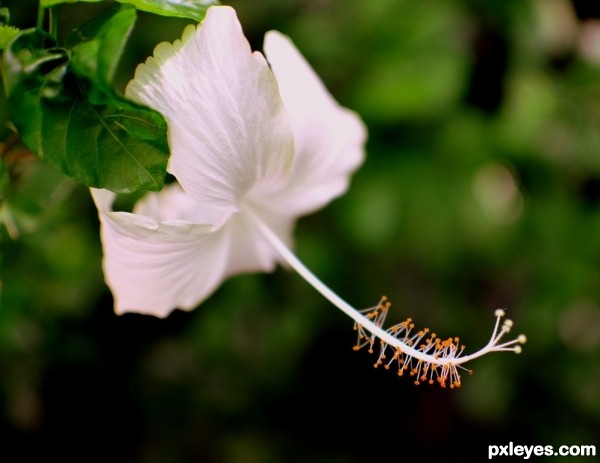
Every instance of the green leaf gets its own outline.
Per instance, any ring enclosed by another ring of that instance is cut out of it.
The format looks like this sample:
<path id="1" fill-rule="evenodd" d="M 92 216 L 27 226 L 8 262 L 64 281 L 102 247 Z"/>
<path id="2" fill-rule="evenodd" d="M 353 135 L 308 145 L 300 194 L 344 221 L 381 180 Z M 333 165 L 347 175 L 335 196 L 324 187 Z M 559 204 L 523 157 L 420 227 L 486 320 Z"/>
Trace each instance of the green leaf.
<path id="1" fill-rule="evenodd" d="M 8 103 L 13 121 L 26 144 L 45 162 L 86 185 L 127 193 L 139 190 L 158 190 L 162 188 L 168 155 L 165 120 L 159 113 L 131 102 L 113 92 L 110 82 L 125 39 L 118 36 L 132 26 L 131 7 L 122 7 L 75 32 L 68 42 L 70 49 L 59 48 L 53 38 L 42 31 L 35 29 L 22 32 L 9 45 L 3 57 Z"/>
<path id="2" fill-rule="evenodd" d="M 123 3 L 130 3 L 140 10 L 145 11 L 159 15 L 166 16 L 186 18 L 193 19 L 200 22 L 204 17 L 208 7 L 219 4 L 219 1 L 213 0 L 117 0 Z"/>
<path id="3" fill-rule="evenodd" d="M 0 8 L 0 51 L 4 50 L 10 41 L 19 33 L 20 29 L 16 27 L 10 25 L 10 13 L 8 8 Z"/>
<path id="4" fill-rule="evenodd" d="M 0 158 L 0 203 L 2 202 L 4 195 L 4 193 L 8 186 L 9 182 L 9 173 L 3 161 Z"/>
<path id="5" fill-rule="evenodd" d="M 220 4 L 219 0 L 115 0 L 121 3 L 130 4 L 139 10 L 148 12 L 163 16 L 186 18 L 200 21 L 204 18 L 207 8 L 211 6 Z M 58 4 L 69 3 L 74 3 L 78 0 L 41 0 L 41 7 L 50 7 Z M 102 0 L 79 0 L 85 2 L 97 2 Z"/>
<path id="6" fill-rule="evenodd" d="M 0 8 L 0 24 L 5 25 L 9 25 L 10 23 L 10 12 L 8 8 L 2 7 L 4 8 Z"/>
<path id="7" fill-rule="evenodd" d="M 65 46 L 71 50 L 71 68 L 78 76 L 86 78 L 94 83 L 93 91 L 103 93 L 111 92 L 113 79 L 118 63 L 136 20 L 136 11 L 132 6 L 127 5 L 112 10 L 76 29 L 67 38 Z"/>
<path id="8" fill-rule="evenodd" d="M 17 27 L 6 25 L 0 25 L 0 50 L 4 50 L 8 45 L 8 43 L 21 31 Z"/>
<path id="9" fill-rule="evenodd" d="M 60 4 L 71 3 L 85 2 L 92 3 L 96 3 L 104 1 L 105 0 L 40 0 L 40 6 L 44 8 L 52 7 L 52 6 Z"/>

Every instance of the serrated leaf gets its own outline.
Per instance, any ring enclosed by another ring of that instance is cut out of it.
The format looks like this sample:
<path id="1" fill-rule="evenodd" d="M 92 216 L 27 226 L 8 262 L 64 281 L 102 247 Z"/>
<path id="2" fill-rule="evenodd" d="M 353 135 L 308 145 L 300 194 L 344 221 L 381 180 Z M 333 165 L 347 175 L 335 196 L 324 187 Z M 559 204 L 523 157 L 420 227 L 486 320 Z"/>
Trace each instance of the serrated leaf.
<path id="1" fill-rule="evenodd" d="M 67 39 L 65 45 L 71 52 L 71 67 L 77 75 L 88 79 L 94 83 L 93 91 L 110 92 L 113 79 L 118 63 L 136 20 L 136 12 L 134 7 L 130 5 L 125 5 L 119 8 L 114 9 L 74 30 Z"/>
<path id="2" fill-rule="evenodd" d="M 128 193 L 141 189 L 158 190 L 162 187 L 168 155 L 168 145 L 166 139 L 166 123 L 159 113 L 131 102 L 116 94 L 104 79 L 111 75 L 111 65 L 104 54 L 112 38 L 104 40 L 95 36 L 87 37 L 94 45 L 86 48 L 84 41 L 74 45 L 72 50 L 60 49 L 49 35 L 33 28 L 20 34 L 8 45 L 3 62 L 7 84 L 6 88 L 12 120 L 29 148 L 50 165 L 88 186 Z M 97 52 L 97 66 L 107 67 L 95 76 L 91 75 L 93 51 Z M 112 37 L 112 32 L 103 30 L 118 13 L 107 17 L 106 25 L 98 28 L 101 37 Z M 81 57 L 77 57 L 78 50 L 85 50 Z M 73 67 L 70 57 L 79 64 Z"/>
<path id="3" fill-rule="evenodd" d="M 191 19 L 198 21 L 202 20 L 208 7 L 220 4 L 218 0 L 115 0 L 124 4 L 130 4 L 139 10 L 144 11 L 163 16 L 177 17 Z M 77 0 L 41 0 L 41 7 L 50 7 L 58 4 L 69 3 L 73 3 Z M 97 2 L 102 0 L 79 0 L 85 2 Z"/>
<path id="4" fill-rule="evenodd" d="M 0 50 L 4 50 L 8 44 L 20 31 L 17 27 L 6 25 L 0 25 Z"/>

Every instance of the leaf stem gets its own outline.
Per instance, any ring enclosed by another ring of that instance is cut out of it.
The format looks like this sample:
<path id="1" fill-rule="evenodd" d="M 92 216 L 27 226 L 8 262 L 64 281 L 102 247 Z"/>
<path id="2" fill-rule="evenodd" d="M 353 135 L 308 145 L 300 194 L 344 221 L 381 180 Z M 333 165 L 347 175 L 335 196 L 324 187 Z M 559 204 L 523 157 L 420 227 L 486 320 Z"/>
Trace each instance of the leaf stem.
<path id="1" fill-rule="evenodd" d="M 37 22 L 37 29 L 43 30 L 46 8 L 41 5 L 41 2 L 38 9 Z"/>
<path id="2" fill-rule="evenodd" d="M 51 6 L 48 10 L 49 12 L 49 32 L 52 37 L 56 40 L 57 39 L 58 31 L 58 16 L 55 11 Z"/>

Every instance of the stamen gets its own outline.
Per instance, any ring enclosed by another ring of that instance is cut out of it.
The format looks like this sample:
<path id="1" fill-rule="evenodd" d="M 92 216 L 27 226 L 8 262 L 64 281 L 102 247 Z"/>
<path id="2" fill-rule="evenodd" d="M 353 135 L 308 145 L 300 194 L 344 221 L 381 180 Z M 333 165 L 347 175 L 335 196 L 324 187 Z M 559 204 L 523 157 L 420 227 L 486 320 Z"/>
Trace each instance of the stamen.
<path id="1" fill-rule="evenodd" d="M 522 349 L 521 345 L 526 342 L 526 336 L 521 334 L 516 339 L 500 344 L 501 337 L 510 331 L 513 326 L 512 320 L 506 319 L 499 325 L 506 313 L 502 308 L 495 311 L 496 321 L 490 341 L 483 349 L 471 355 L 463 356 L 465 346 L 461 345 L 458 337 L 442 340 L 434 333 L 429 334 L 429 329 L 425 328 L 411 335 L 414 325 L 411 318 L 385 329 L 385 332 L 391 335 L 395 342 L 381 339 L 379 354 L 374 367 L 382 365 L 388 370 L 395 362 L 398 375 L 403 376 L 404 372 L 408 370 L 410 376 L 415 377 L 414 384 L 419 385 L 422 381 L 432 385 L 436 382 L 442 387 L 457 388 L 461 386 L 461 378 L 458 370 L 459 368 L 472 375 L 473 371 L 465 368 L 461 364 L 490 352 L 505 351 L 521 353 Z M 359 311 L 366 318 L 373 321 L 377 327 L 381 328 L 391 305 L 387 297 L 383 296 L 376 306 Z M 353 346 L 353 350 L 357 351 L 368 345 L 368 353 L 374 353 L 373 347 L 378 334 L 365 328 L 360 322 L 355 322 L 354 328 L 358 333 L 357 343 Z M 389 361 L 384 362 L 388 348 L 395 352 Z M 416 355 L 412 352 L 414 347 L 426 357 Z"/>
<path id="2" fill-rule="evenodd" d="M 258 229 L 285 261 L 303 278 L 334 305 L 355 321 L 354 329 L 357 333 L 357 339 L 353 349 L 356 351 L 366 347 L 369 353 L 375 353 L 375 344 L 379 345 L 379 353 L 373 367 L 383 366 L 385 370 L 396 364 L 398 376 L 403 376 L 405 371 L 414 377 L 415 384 L 426 382 L 433 385 L 436 381 L 441 387 L 457 388 L 461 386 L 461 379 L 458 369 L 464 370 L 471 375 L 472 371 L 464 368 L 462 364 L 491 352 L 509 351 L 520 353 L 527 338 L 522 334 L 510 341 L 499 343 L 503 336 L 511 330 L 514 323 L 506 318 L 500 327 L 501 320 L 506 316 L 503 308 L 495 311 L 496 320 L 492 335 L 487 345 L 473 354 L 463 355 L 464 345 L 460 344 L 458 337 L 442 340 L 434 333 L 430 334 L 428 328 L 412 333 L 415 326 L 411 318 L 385 329 L 383 325 L 391 304 L 384 295 L 375 306 L 361 310 L 357 310 L 341 298 L 309 270 L 287 247 L 272 230 L 249 209 L 248 212 Z M 388 348 L 391 354 L 388 358 Z"/>

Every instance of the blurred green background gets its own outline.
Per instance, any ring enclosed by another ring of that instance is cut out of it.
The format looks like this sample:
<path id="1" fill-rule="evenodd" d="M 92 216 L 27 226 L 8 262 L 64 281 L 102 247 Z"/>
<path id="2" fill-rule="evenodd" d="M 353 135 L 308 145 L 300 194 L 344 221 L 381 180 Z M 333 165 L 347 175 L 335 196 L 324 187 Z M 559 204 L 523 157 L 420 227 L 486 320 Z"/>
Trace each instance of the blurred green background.
<path id="1" fill-rule="evenodd" d="M 488 342 L 496 308 L 505 306 L 517 332 L 528 335 L 523 354 L 493 354 L 473 362 L 460 390 L 415 385 L 408 379 L 372 367 L 373 359 L 365 352 L 353 352 L 353 323 L 295 274 L 285 270 L 230 278 L 208 301 L 191 313 L 175 312 L 165 321 L 138 315 L 114 316 L 111 296 L 103 282 L 97 213 L 86 189 L 40 163 L 15 142 L 3 125 L 3 161 L 11 167 L 0 205 L 0 442 L 4 461 L 38 461 L 57 457 L 59 461 L 158 463 L 355 463 L 404 460 L 410 454 L 449 461 L 487 460 L 487 445 L 600 445 L 600 4 L 593 0 L 427 0 L 240 0 L 222 3 L 234 6 L 250 42 L 259 50 L 266 30 L 277 29 L 290 35 L 337 99 L 360 113 L 369 128 L 368 159 L 354 177 L 349 192 L 323 210 L 298 221 L 295 247 L 299 257 L 344 298 L 359 308 L 375 304 L 384 293 L 393 301 L 391 324 L 409 316 L 443 336 L 460 336 L 471 352 Z M 122 64 L 121 87 L 159 41 L 176 39 L 188 22 L 141 14 Z M 64 5 L 57 10 L 63 35 L 113 3 Z M 37 1 L 1 1 L 10 8 L 15 24 L 23 28 L 35 25 Z M 543 457 L 543 461 L 593 461 L 591 457 Z"/>

